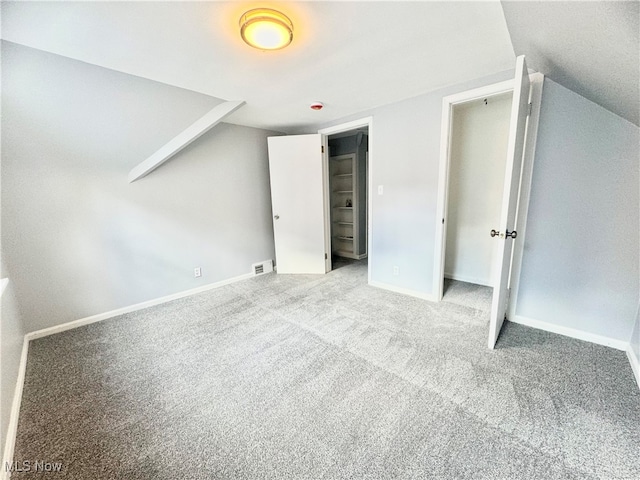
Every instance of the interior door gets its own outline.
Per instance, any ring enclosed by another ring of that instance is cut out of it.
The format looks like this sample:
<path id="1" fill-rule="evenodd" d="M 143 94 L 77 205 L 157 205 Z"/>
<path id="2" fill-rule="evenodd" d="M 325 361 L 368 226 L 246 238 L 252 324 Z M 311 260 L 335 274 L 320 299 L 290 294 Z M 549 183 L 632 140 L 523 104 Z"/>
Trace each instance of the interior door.
<path id="1" fill-rule="evenodd" d="M 268 137 L 269 163 L 277 274 L 326 274 L 325 261 L 325 234 L 322 139 L 320 134 Z"/>
<path id="2" fill-rule="evenodd" d="M 511 114 L 503 197 L 499 230 L 492 230 L 491 235 L 500 243 L 497 250 L 494 286 L 488 343 L 489 348 L 494 348 L 505 318 L 509 293 L 509 277 L 511 266 L 513 244 L 517 237 L 515 227 L 520 178 L 526 134 L 527 119 L 529 112 L 529 99 L 530 83 L 524 56 L 518 56 L 516 62 L 516 67 L 514 89 Z"/>

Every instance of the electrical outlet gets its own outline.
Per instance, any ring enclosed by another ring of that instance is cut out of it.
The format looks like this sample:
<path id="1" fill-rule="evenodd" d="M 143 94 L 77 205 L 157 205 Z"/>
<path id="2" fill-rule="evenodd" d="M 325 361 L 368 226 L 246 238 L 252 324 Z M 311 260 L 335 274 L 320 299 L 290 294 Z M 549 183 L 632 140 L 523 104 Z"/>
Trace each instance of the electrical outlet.
<path id="1" fill-rule="evenodd" d="M 398 266 L 394 266 L 393 269 L 393 274 L 394 276 L 398 276 L 399 274 L 399 268 Z"/>
<path id="2" fill-rule="evenodd" d="M 194 269 L 194 277 L 197 278 L 202 276 L 202 274 L 201 267 L 197 267 L 195 268 Z"/>

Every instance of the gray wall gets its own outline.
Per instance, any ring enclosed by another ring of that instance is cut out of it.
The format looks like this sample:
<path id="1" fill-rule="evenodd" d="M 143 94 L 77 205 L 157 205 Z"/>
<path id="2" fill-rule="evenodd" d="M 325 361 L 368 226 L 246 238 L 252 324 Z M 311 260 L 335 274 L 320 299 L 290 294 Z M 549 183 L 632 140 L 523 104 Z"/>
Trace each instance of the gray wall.
<path id="1" fill-rule="evenodd" d="M 373 129 L 369 136 L 370 159 L 369 167 L 372 171 L 372 203 L 369 207 L 372 221 L 372 249 L 369 265 L 372 281 L 410 290 L 420 294 L 432 294 L 435 240 L 437 191 L 440 141 L 441 109 L 443 96 L 508 79 L 514 75 L 510 72 L 504 72 L 492 76 L 467 82 L 393 104 L 366 111 L 329 124 L 317 125 L 322 128 L 373 115 Z M 396 264 L 399 268 L 399 276 L 393 276 L 393 268 Z M 380 196 L 377 192 L 378 185 L 383 185 L 384 193 Z"/>
<path id="2" fill-rule="evenodd" d="M 531 206 L 517 314 L 625 341 L 629 339 L 638 299 L 638 128 L 557 84 L 546 82 L 532 188 Z M 370 138 L 373 200 L 371 207 L 373 244 L 370 266 L 373 281 L 426 294 L 433 294 L 433 273 L 442 97 L 510 78 L 511 71 L 468 82 L 318 126 L 322 128 L 373 115 L 373 130 Z M 393 276 L 393 265 L 400 266 L 400 276 Z M 377 185 L 384 185 L 384 195 L 377 195 Z"/>
<path id="3" fill-rule="evenodd" d="M 329 152 L 330 156 L 337 156 L 344 155 L 352 153 L 356 153 L 356 134 L 351 136 L 342 137 L 336 138 L 330 138 L 328 144 L 329 142 Z"/>
<path id="4" fill-rule="evenodd" d="M 520 287 L 516 314 L 624 341 L 629 340 L 638 303 L 639 234 L 638 211 L 639 156 L 640 130 L 634 125 L 552 81 L 545 80 L 534 168 Z"/>
<path id="5" fill-rule="evenodd" d="M 631 350 L 632 350 L 636 357 L 636 358 L 640 360 L 640 304 L 639 304 L 634 327 L 632 335 L 630 341 Z"/>
<path id="6" fill-rule="evenodd" d="M 10 281 L 1 299 L 0 332 L 0 457 L 4 452 L 7 431 L 14 394 L 25 333 L 15 299 L 13 285 Z M 4 270 L 1 278 L 7 277 Z"/>
<path id="7" fill-rule="evenodd" d="M 186 290 L 250 272 L 251 263 L 274 258 L 266 136 L 275 133 L 222 123 L 163 166 L 135 184 L 127 184 L 127 172 L 218 103 L 217 99 L 51 54 L 3 42 L 2 200 L 3 244 L 5 260 L 27 331 L 32 331 Z M 202 278 L 194 279 L 193 268 L 202 267 Z"/>

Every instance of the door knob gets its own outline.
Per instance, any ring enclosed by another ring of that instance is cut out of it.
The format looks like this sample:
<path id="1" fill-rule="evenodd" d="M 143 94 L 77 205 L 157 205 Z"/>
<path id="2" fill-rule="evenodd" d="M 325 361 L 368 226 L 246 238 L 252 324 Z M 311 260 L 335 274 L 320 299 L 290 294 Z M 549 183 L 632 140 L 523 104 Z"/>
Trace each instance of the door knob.
<path id="1" fill-rule="evenodd" d="M 496 230 L 492 229 L 489 236 L 494 237 L 499 236 L 499 238 L 503 238 L 508 237 L 515 239 L 517 236 L 517 231 L 513 230 L 515 231 L 510 232 L 506 229 L 506 234 L 503 234 Z"/>
<path id="2" fill-rule="evenodd" d="M 278 220 L 280 218 L 279 215 L 275 215 L 274 218 L 276 220 Z"/>

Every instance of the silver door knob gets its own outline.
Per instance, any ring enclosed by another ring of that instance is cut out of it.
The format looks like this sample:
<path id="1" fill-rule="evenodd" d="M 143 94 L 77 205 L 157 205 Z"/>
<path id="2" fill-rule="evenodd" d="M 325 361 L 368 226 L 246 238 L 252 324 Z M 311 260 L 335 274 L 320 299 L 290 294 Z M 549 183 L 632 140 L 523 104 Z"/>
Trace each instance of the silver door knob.
<path id="1" fill-rule="evenodd" d="M 274 218 L 276 220 L 278 220 L 280 218 L 279 215 L 275 215 Z"/>

